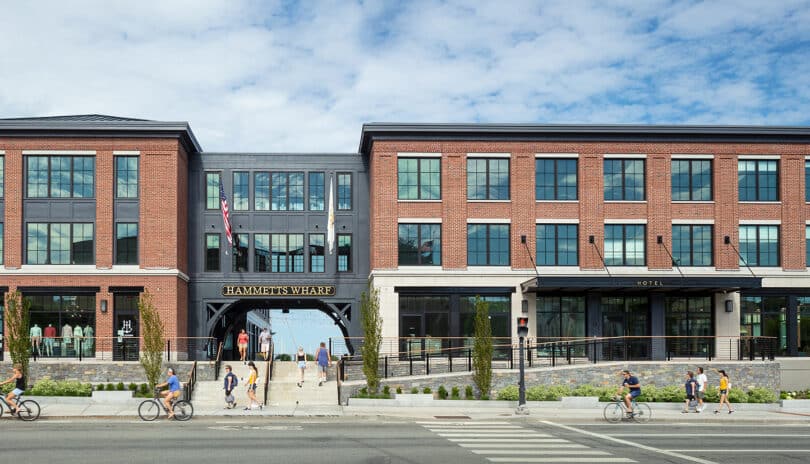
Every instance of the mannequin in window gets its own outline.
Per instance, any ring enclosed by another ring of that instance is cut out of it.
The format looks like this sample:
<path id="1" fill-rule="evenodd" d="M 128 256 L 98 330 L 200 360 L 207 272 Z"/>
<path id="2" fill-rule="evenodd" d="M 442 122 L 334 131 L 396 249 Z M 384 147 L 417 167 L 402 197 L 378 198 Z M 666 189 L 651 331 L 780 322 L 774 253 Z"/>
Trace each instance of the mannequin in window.
<path id="1" fill-rule="evenodd" d="M 54 339 L 56 336 L 56 329 L 50 322 L 47 327 L 44 328 L 44 339 L 45 351 L 47 356 L 53 356 L 53 351 Z"/>
<path id="2" fill-rule="evenodd" d="M 83 328 L 78 323 L 73 330 L 73 336 L 74 334 L 73 343 L 73 347 L 77 357 L 81 349 L 81 345 L 83 336 Z"/>
<path id="3" fill-rule="evenodd" d="M 84 335 L 83 347 L 85 356 L 94 356 L 94 330 L 89 324 L 85 326 L 83 333 Z"/>
<path id="4" fill-rule="evenodd" d="M 32 350 L 32 354 L 35 353 L 35 357 L 41 355 L 42 330 L 36 323 L 30 328 L 29 333 Z"/>
<path id="5" fill-rule="evenodd" d="M 66 324 L 62 327 L 62 340 L 63 344 L 62 351 L 62 356 L 67 356 L 67 349 L 71 342 L 73 334 L 73 328 L 68 323 L 64 323 Z"/>

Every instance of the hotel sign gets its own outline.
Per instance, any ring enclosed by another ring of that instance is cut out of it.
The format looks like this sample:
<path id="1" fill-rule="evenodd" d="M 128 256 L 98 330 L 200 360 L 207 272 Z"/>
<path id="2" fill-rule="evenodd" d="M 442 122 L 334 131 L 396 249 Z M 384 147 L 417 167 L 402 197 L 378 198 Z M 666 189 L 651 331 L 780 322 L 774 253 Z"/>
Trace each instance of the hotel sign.
<path id="1" fill-rule="evenodd" d="M 336 295 L 336 287 L 332 285 L 226 285 L 222 287 L 222 295 L 226 297 L 259 297 L 282 296 L 309 297 L 332 296 Z"/>

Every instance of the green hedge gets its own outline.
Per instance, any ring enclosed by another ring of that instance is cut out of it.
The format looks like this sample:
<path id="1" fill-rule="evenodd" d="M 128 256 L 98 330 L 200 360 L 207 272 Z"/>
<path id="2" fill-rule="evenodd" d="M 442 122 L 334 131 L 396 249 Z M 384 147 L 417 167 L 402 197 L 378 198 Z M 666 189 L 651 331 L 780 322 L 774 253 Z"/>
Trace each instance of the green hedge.
<path id="1" fill-rule="evenodd" d="M 564 396 L 578 396 L 599 397 L 600 401 L 610 401 L 616 392 L 617 387 L 598 387 L 590 385 L 582 385 L 572 389 L 567 386 L 534 386 L 527 389 L 526 394 L 527 401 L 558 401 Z M 686 399 L 684 387 L 679 386 L 668 386 L 664 387 L 644 386 L 639 401 L 646 402 L 682 402 Z M 732 388 L 729 393 L 729 400 L 733 403 L 774 403 L 777 399 L 776 394 L 768 389 L 757 387 L 747 391 L 737 388 Z M 510 385 L 497 392 L 496 397 L 499 400 L 517 401 L 519 393 L 517 385 Z M 709 403 L 719 403 L 719 390 L 714 387 L 708 387 L 706 394 L 705 401 Z"/>
<path id="2" fill-rule="evenodd" d="M 64 381 L 40 380 L 34 384 L 28 393 L 35 396 L 69 396 L 88 397 L 92 395 L 93 386 L 89 383 L 82 383 L 78 381 Z"/>

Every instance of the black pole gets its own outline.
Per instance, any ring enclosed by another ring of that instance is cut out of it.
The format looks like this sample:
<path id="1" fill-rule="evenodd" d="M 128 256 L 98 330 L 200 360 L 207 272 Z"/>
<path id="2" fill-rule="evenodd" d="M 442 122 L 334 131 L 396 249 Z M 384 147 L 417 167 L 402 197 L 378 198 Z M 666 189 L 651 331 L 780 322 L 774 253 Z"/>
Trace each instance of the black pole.
<path id="1" fill-rule="evenodd" d="M 518 406 L 516 410 L 516 414 L 528 414 L 528 410 L 526 404 L 525 381 L 524 356 L 524 337 L 519 337 L 519 393 Z"/>

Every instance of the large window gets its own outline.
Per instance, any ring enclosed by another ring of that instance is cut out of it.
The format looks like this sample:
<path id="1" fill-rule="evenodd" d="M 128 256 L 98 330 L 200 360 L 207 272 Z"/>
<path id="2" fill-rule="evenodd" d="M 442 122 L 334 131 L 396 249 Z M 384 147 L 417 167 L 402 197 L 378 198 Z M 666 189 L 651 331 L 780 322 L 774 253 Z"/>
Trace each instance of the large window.
<path id="1" fill-rule="evenodd" d="M 649 309 L 648 297 L 644 296 L 635 296 L 631 297 L 601 297 L 602 317 L 602 333 L 604 337 L 631 337 L 603 348 L 603 356 L 608 359 L 640 359 L 649 358 L 651 351 L 650 338 Z"/>
<path id="2" fill-rule="evenodd" d="M 712 164 L 711 160 L 677 160 L 672 160 L 672 186 L 671 188 L 673 201 L 708 201 L 712 200 Z"/>
<path id="3" fill-rule="evenodd" d="M 304 234 L 269 234 L 269 250 L 268 247 L 268 234 L 257 234 L 257 247 L 260 242 L 258 238 L 261 237 L 261 243 L 263 248 L 262 253 L 264 257 L 269 256 L 269 268 L 266 263 L 261 268 L 256 267 L 257 272 L 290 273 L 291 272 L 297 273 L 304 272 Z M 255 255 L 259 256 L 259 250 L 257 250 Z"/>
<path id="4" fill-rule="evenodd" d="M 542 158 L 536 159 L 536 200 L 577 200 L 577 159 Z"/>
<path id="5" fill-rule="evenodd" d="M 270 272 L 270 234 L 254 234 L 254 272 Z"/>
<path id="6" fill-rule="evenodd" d="M 130 264 L 138 264 L 138 223 L 116 223 L 116 264 L 123 265 Z"/>
<path id="7" fill-rule="evenodd" d="M 399 266 L 412 265 L 441 265 L 441 224 L 399 224 L 398 231 L 398 241 L 399 245 L 398 262 Z"/>
<path id="8" fill-rule="evenodd" d="M 510 226 L 507 224 L 467 224 L 467 264 L 470 266 L 508 266 L 510 263 Z"/>
<path id="9" fill-rule="evenodd" d="M 400 157 L 398 160 L 398 199 L 403 200 L 436 200 L 440 199 L 440 158 L 404 158 Z"/>
<path id="10" fill-rule="evenodd" d="M 337 210 L 352 210 L 352 175 L 349 173 L 337 173 Z"/>
<path id="11" fill-rule="evenodd" d="M 806 226 L 806 240 L 805 238 L 806 246 L 806 267 L 810 267 L 810 226 Z"/>
<path id="12" fill-rule="evenodd" d="M 578 233 L 576 224 L 536 224 L 536 241 L 537 245 L 536 260 L 538 266 L 576 266 L 578 263 Z"/>
<path id="13" fill-rule="evenodd" d="M 115 163 L 116 193 L 116 198 L 138 198 L 138 157 L 134 156 L 115 156 Z"/>
<path id="14" fill-rule="evenodd" d="M 510 160 L 507 158 L 483 158 L 467 157 L 467 198 L 470 200 L 510 200 L 510 183 L 509 170 Z"/>
<path id="15" fill-rule="evenodd" d="M 641 201 L 645 200 L 645 160 L 641 159 L 604 159 L 604 199 L 607 201 Z"/>
<path id="16" fill-rule="evenodd" d="M 777 355 L 783 355 L 787 348 L 787 318 L 786 314 L 787 298 L 783 296 L 751 296 L 747 295 L 741 297 L 740 303 L 741 307 L 740 315 L 741 319 L 740 326 L 740 335 L 744 337 L 775 337 L 777 341 Z M 746 351 L 747 344 L 745 340 L 741 340 L 742 349 Z"/>
<path id="17" fill-rule="evenodd" d="M 270 188 L 270 200 L 271 210 L 276 211 L 304 211 L 304 173 L 300 172 L 274 172 L 270 174 L 271 185 Z"/>
<path id="18" fill-rule="evenodd" d="M 712 253 L 713 248 L 712 231 L 712 225 L 672 225 L 672 232 L 673 248 L 672 252 L 674 261 L 677 266 L 710 266 L 713 264 Z"/>
<path id="19" fill-rule="evenodd" d="M 248 272 L 249 254 L 249 234 L 233 234 L 232 261 L 232 272 Z"/>
<path id="20" fill-rule="evenodd" d="M 220 186 L 221 178 L 220 173 L 214 172 L 206 172 L 205 176 L 206 180 L 206 209 L 220 209 Z"/>
<path id="21" fill-rule="evenodd" d="M 215 233 L 205 234 L 206 253 L 205 254 L 205 266 L 204 268 L 206 272 L 220 272 L 220 234 Z"/>
<path id="22" fill-rule="evenodd" d="M 325 238 L 324 234 L 310 234 L 309 237 L 310 272 L 325 272 L 325 246 L 324 248 Z"/>
<path id="23" fill-rule="evenodd" d="M 308 174 L 309 180 L 308 188 L 309 206 L 309 211 L 324 211 L 325 195 L 325 176 L 323 172 L 311 172 Z"/>
<path id="24" fill-rule="evenodd" d="M 442 348 L 450 348 L 448 337 L 452 336 L 450 323 L 451 301 L 458 296 L 436 295 L 399 295 L 400 332 L 401 342 L 399 351 L 413 357 L 420 357 L 426 353 L 439 353 Z"/>
<path id="25" fill-rule="evenodd" d="M 254 209 L 257 211 L 266 211 L 270 209 L 270 173 L 266 172 L 256 172 L 254 175 Z"/>
<path id="26" fill-rule="evenodd" d="M 778 182 L 778 160 L 738 160 L 738 179 L 739 201 L 779 201 Z"/>
<path id="27" fill-rule="evenodd" d="M 24 296 L 31 302 L 30 311 L 30 325 L 38 327 L 43 335 L 42 343 L 38 347 L 40 356 L 55 357 L 78 357 L 80 353 L 84 356 L 94 356 L 94 341 L 83 337 L 94 337 L 95 331 L 96 297 L 92 295 L 33 294 Z"/>
<path id="28" fill-rule="evenodd" d="M 586 310 L 585 298 L 581 296 L 538 296 L 536 300 L 536 333 L 538 342 L 551 341 L 563 338 L 584 338 L 586 333 Z"/>
<path id="29" fill-rule="evenodd" d="M 26 156 L 27 196 L 31 198 L 40 198 L 44 197 L 57 198 L 92 198 L 94 194 L 94 184 L 95 158 L 88 156 Z"/>
<path id="30" fill-rule="evenodd" d="M 4 156 L 0 156 L 0 198 L 4 198 Z"/>
<path id="31" fill-rule="evenodd" d="M 715 341 L 712 337 L 712 298 L 708 295 L 698 297 L 666 297 L 665 302 L 666 336 L 671 338 L 666 339 L 667 353 L 672 356 L 697 356 L 706 357 L 712 352 Z"/>
<path id="32" fill-rule="evenodd" d="M 641 224 L 609 224 L 605 226 L 605 246 L 604 244 L 605 261 L 608 266 L 644 266 L 646 262 L 645 249 L 645 234 L 646 226 Z"/>
<path id="33" fill-rule="evenodd" d="M 93 223 L 26 223 L 26 264 L 94 264 L 93 250 L 94 252 Z"/>
<path id="34" fill-rule="evenodd" d="M 805 200 L 806 202 L 810 202 L 810 160 L 806 160 L 805 163 Z"/>
<path id="35" fill-rule="evenodd" d="M 249 210 L 249 172 L 233 172 L 233 210 L 236 211 Z"/>
<path id="36" fill-rule="evenodd" d="M 337 272 L 352 272 L 352 236 L 349 234 L 337 234 L 337 246 L 338 250 L 337 257 Z"/>
<path id="37" fill-rule="evenodd" d="M 0 222 L 0 265 L 3 265 L 4 261 L 4 224 Z"/>
<path id="38" fill-rule="evenodd" d="M 810 354 L 810 297 L 804 296 L 797 298 L 798 333 L 798 351 L 806 356 Z"/>
<path id="39" fill-rule="evenodd" d="M 507 296 L 485 295 L 462 295 L 459 299 L 460 310 L 459 314 L 460 336 L 465 338 L 466 346 L 472 347 L 475 334 L 475 326 L 476 300 L 480 298 L 487 306 L 494 346 L 493 357 L 497 359 L 503 359 L 507 357 L 510 350 L 511 342 L 511 298 Z"/>
<path id="40" fill-rule="evenodd" d="M 741 253 L 740 265 L 772 267 L 779 266 L 780 261 L 779 244 L 779 226 L 775 225 L 741 225 L 739 228 L 740 255 Z"/>

